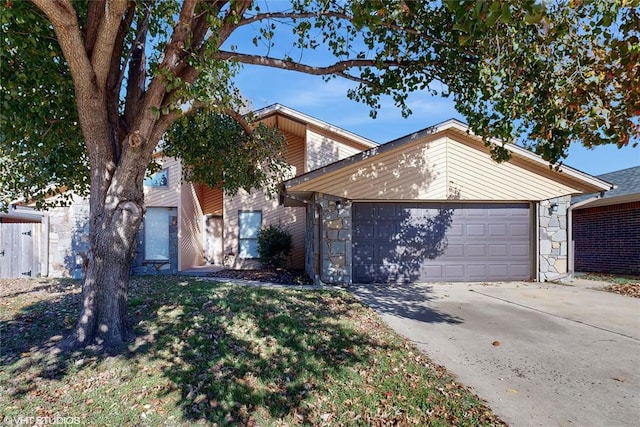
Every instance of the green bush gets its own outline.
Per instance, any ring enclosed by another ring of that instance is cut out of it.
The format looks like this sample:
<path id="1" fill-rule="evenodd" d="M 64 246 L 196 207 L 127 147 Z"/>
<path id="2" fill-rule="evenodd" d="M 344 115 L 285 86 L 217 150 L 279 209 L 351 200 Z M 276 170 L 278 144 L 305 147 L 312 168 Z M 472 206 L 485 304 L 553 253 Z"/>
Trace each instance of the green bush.
<path id="1" fill-rule="evenodd" d="M 286 261 L 286 257 L 290 255 L 293 246 L 291 233 L 280 225 L 270 225 L 261 229 L 258 234 L 257 239 L 259 259 L 263 266 L 274 267 L 283 267 Z"/>

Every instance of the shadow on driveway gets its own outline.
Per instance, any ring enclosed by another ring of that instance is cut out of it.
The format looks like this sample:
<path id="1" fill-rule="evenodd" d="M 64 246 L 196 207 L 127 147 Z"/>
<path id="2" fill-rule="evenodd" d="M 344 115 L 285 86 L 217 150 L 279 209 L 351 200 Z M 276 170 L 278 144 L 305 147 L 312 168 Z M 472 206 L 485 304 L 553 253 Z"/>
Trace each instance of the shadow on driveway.
<path id="1" fill-rule="evenodd" d="M 367 305 L 381 314 L 385 314 L 427 323 L 438 323 L 459 324 L 463 322 L 462 318 L 442 312 L 434 308 L 430 303 L 443 297 L 435 295 L 433 285 L 415 284 L 394 285 L 394 286 L 372 284 L 368 285 L 355 285 L 350 290 Z"/>

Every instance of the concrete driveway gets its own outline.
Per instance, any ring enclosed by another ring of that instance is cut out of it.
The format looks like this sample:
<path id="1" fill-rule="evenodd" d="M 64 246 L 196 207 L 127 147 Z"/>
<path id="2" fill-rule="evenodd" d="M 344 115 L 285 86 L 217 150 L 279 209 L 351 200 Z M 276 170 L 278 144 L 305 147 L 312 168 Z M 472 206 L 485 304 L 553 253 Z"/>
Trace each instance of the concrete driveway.
<path id="1" fill-rule="evenodd" d="M 376 310 L 391 327 L 411 340 L 435 362 L 444 366 L 490 405 L 494 411 L 512 426 L 631 426 L 640 424 L 640 299 L 622 296 L 591 289 L 576 281 L 576 286 L 530 283 L 472 284 L 421 284 L 391 287 L 356 285 L 352 291 L 365 303 Z"/>

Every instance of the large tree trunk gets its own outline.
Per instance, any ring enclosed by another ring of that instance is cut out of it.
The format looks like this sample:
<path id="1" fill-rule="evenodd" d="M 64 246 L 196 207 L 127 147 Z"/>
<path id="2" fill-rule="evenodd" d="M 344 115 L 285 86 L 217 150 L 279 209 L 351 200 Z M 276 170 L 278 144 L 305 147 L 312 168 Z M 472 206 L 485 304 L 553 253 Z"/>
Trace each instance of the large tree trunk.
<path id="1" fill-rule="evenodd" d="M 127 314 L 127 304 L 131 264 L 136 244 L 136 236 L 143 217 L 143 206 L 137 201 L 124 201 L 119 203 L 112 209 L 107 208 L 101 212 L 91 211 L 90 249 L 88 256 L 88 263 L 83 283 L 82 292 L 81 311 L 73 332 L 64 343 L 64 347 L 71 349 L 96 344 L 104 348 L 118 347 L 133 337 L 132 329 Z"/>

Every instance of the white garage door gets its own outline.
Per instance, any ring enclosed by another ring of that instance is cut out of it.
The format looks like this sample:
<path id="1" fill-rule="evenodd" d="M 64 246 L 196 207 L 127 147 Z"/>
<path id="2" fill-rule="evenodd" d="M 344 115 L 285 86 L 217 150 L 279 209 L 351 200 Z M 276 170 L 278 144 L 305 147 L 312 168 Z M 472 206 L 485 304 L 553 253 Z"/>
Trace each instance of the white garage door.
<path id="1" fill-rule="evenodd" d="M 353 203 L 353 279 L 355 283 L 388 282 L 439 282 L 525 280 L 531 279 L 532 264 L 530 247 L 531 233 L 530 205 L 526 203 L 476 204 L 452 203 Z"/>

